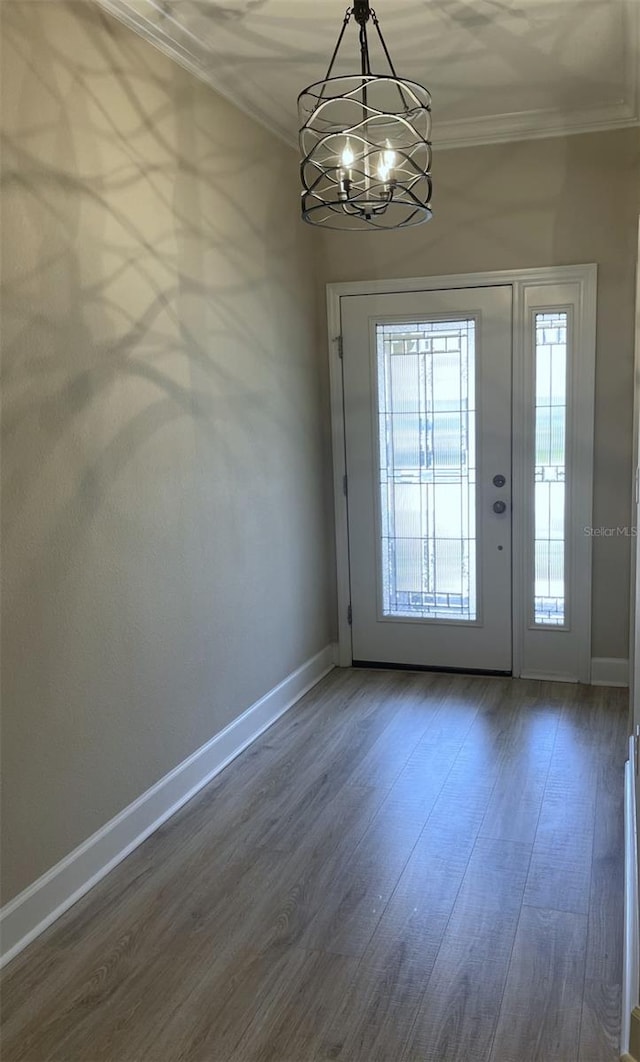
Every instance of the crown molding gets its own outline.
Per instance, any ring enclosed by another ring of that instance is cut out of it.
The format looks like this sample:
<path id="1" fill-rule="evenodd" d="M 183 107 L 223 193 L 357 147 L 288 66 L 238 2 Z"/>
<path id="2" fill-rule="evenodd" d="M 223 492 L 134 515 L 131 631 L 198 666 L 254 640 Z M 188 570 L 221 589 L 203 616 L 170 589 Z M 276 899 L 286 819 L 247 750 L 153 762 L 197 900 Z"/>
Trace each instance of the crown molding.
<path id="1" fill-rule="evenodd" d="M 485 116 L 441 123 L 434 131 L 433 142 L 436 146 L 454 148 L 562 136 L 572 134 L 598 132 L 640 125 L 640 115 L 637 107 L 624 101 L 572 111 L 544 110 Z"/>
<path id="2" fill-rule="evenodd" d="M 625 8 L 628 21 L 627 50 L 624 59 L 624 98 L 594 106 L 568 110 L 546 109 L 498 114 L 438 122 L 436 114 L 433 132 L 434 146 L 448 149 L 605 131 L 640 126 L 640 5 L 632 0 L 626 0 Z M 291 147 L 297 148 L 297 139 L 290 129 L 259 109 L 239 100 L 216 74 L 215 59 L 199 38 L 170 15 L 164 14 L 147 0 L 94 0 L 100 7 L 205 83 L 229 102 Z M 153 21 L 143 9 L 162 17 L 162 26 Z"/>
<path id="3" fill-rule="evenodd" d="M 98 6 L 203 82 L 243 113 L 290 146 L 297 148 L 297 139 L 291 137 L 290 132 L 269 118 L 239 101 L 224 85 L 218 82 L 211 67 L 215 60 L 198 39 L 172 18 L 173 35 L 169 35 L 137 9 L 136 0 L 93 0 Z"/>

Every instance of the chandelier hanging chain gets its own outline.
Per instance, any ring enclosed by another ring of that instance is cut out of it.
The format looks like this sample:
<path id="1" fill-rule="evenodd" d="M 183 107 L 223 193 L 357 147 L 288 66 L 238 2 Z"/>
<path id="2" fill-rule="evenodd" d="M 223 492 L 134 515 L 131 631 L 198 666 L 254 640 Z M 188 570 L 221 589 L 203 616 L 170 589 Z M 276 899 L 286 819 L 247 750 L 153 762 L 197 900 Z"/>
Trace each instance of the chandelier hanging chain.
<path id="1" fill-rule="evenodd" d="M 359 28 L 359 39 L 361 58 L 361 72 L 363 76 L 367 76 L 371 75 L 371 71 L 366 26 L 371 13 L 368 0 L 355 0 L 354 4 L 353 13 L 355 20 L 358 24 Z"/>
<path id="2" fill-rule="evenodd" d="M 375 10 L 369 7 L 368 0 L 355 0 L 354 7 L 346 10 L 341 29 L 325 76 L 325 81 L 330 78 L 348 25 L 353 15 L 360 28 L 359 35 L 362 73 L 370 75 L 371 71 L 370 60 L 366 30 L 366 24 L 370 17 L 377 32 L 379 40 L 393 77 L 397 79 L 397 74 L 387 46 L 383 36 Z"/>
<path id="3" fill-rule="evenodd" d="M 359 35 L 361 58 L 361 72 L 363 76 L 371 75 L 370 61 L 368 47 L 368 43 L 366 31 L 366 27 L 364 24 L 360 26 Z"/>

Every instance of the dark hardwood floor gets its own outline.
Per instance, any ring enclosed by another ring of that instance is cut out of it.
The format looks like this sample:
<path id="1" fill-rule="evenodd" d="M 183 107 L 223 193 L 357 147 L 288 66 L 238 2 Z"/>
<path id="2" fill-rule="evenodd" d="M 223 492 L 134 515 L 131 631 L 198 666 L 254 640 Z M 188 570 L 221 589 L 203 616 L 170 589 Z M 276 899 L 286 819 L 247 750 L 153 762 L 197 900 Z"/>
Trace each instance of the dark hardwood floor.
<path id="1" fill-rule="evenodd" d="M 335 671 L 10 965 L 2 978 L 3 1062 L 536 1062 L 613 1062 L 618 1058 L 623 902 L 623 766 L 626 755 L 627 691 L 497 678 L 350 670 Z"/>

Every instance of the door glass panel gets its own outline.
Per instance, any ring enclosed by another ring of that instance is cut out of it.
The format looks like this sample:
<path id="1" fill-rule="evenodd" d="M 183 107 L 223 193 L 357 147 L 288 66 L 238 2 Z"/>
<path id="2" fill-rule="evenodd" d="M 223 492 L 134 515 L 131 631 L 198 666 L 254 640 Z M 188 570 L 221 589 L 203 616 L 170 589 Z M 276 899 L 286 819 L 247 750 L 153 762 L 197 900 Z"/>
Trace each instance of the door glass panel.
<path id="1" fill-rule="evenodd" d="M 376 325 L 378 390 L 380 522 L 382 610 L 384 616 L 471 622 L 477 618 L 476 565 L 475 320 L 458 320 Z"/>
<path id="2" fill-rule="evenodd" d="M 565 625 L 565 465 L 567 345 L 567 312 L 552 312 L 535 314 L 535 395 L 534 542 L 535 546 L 534 599 L 534 624 L 548 626 Z"/>

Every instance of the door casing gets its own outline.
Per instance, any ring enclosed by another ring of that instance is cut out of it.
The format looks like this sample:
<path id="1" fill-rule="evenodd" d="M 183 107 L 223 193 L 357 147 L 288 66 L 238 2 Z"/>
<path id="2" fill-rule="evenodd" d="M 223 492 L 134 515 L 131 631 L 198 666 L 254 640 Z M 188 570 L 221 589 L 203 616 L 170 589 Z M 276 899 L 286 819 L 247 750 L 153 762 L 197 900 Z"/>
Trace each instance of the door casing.
<path id="1" fill-rule="evenodd" d="M 351 666 L 349 542 L 342 359 L 341 299 L 348 296 L 511 285 L 513 292 L 512 499 L 512 583 L 513 677 L 533 677 L 590 683 L 591 673 L 591 575 L 592 537 L 583 530 L 591 525 L 592 513 L 596 305 L 597 268 L 596 264 L 373 281 L 327 284 L 327 298 L 333 462 L 338 625 L 338 665 Z M 572 454 L 574 487 L 572 497 L 571 552 L 572 569 L 581 576 L 570 581 L 573 597 L 573 626 L 577 647 L 574 666 L 565 672 L 525 667 L 526 610 L 526 569 L 531 507 L 527 458 L 521 425 L 527 420 L 532 385 L 525 367 L 527 312 L 527 295 L 531 290 L 560 285 L 576 285 L 579 323 L 579 373 L 574 373 Z"/>

